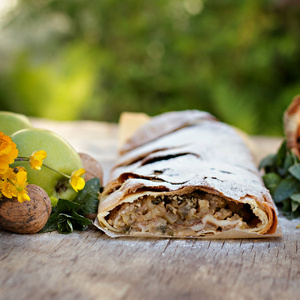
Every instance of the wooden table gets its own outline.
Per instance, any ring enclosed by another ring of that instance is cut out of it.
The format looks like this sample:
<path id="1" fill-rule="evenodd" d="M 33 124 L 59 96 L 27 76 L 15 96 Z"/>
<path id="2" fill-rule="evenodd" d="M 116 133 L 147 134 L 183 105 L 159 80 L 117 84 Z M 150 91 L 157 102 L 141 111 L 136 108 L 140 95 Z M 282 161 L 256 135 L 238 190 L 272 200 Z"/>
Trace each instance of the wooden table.
<path id="1" fill-rule="evenodd" d="M 46 234 L 21 235 L 0 231 L 0 299 L 10 300 L 45 299 L 160 299 L 299 299 L 300 281 L 300 230 L 295 228 L 300 219 L 290 221 L 283 217 L 278 217 L 283 233 L 283 238 L 261 239 L 227 240 L 161 239 L 110 238 L 97 230 L 91 230 L 64 235 L 54 232 Z M 48 128 L 59 133 L 68 139 L 75 149 L 91 154 L 103 164 L 106 174 L 116 156 L 117 125 L 94 122 L 58 122 L 33 119 L 34 126 Z M 256 143 L 259 159 L 269 152 L 275 152 L 281 140 L 257 137 L 252 139 Z"/>

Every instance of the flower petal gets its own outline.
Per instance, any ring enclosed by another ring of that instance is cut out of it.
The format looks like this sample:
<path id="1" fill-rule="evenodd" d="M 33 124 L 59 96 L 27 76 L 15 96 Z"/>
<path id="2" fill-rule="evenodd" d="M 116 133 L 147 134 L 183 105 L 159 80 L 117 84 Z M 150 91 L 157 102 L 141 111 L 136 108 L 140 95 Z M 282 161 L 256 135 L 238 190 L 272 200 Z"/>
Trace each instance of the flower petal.
<path id="1" fill-rule="evenodd" d="M 17 197 L 18 201 L 18 202 L 23 203 L 25 201 L 30 201 L 30 198 L 26 190 L 22 190 L 24 191 L 19 192 Z"/>
<path id="2" fill-rule="evenodd" d="M 0 173 L 2 174 L 6 172 L 9 164 L 12 164 L 17 157 L 18 155 L 18 151 L 16 148 L 16 144 L 12 141 L 10 137 L 3 134 L 3 132 L 0 132 Z"/>
<path id="3" fill-rule="evenodd" d="M 17 172 L 16 177 L 17 185 L 19 186 L 23 186 L 27 184 L 27 172 L 24 170 L 20 169 L 18 173 Z"/>
<path id="4" fill-rule="evenodd" d="M 32 153 L 32 154 L 29 158 L 29 162 L 32 169 L 39 170 L 40 170 L 43 163 L 43 161 L 47 156 L 47 155 L 46 151 L 42 150 L 38 151 L 36 151 Z"/>
<path id="5" fill-rule="evenodd" d="M 2 187 L 1 192 L 6 198 L 10 198 L 18 196 L 17 195 L 17 190 L 15 186 L 10 182 L 8 180 L 4 180 Z"/>
<path id="6" fill-rule="evenodd" d="M 85 173 L 85 169 L 81 169 L 83 168 L 76 170 L 71 174 L 71 177 L 69 181 L 71 185 L 76 192 L 78 192 L 78 190 L 82 190 L 83 189 L 85 185 L 85 181 L 84 180 L 81 176 Z"/>
<path id="7" fill-rule="evenodd" d="M 73 176 L 74 173 L 74 176 L 78 176 L 79 177 L 85 174 L 85 169 L 81 168 L 73 172 L 71 176 Z"/>
<path id="8" fill-rule="evenodd" d="M 4 154 L 0 156 L 0 174 L 4 174 L 8 171 L 9 167 L 10 160 L 8 155 Z"/>

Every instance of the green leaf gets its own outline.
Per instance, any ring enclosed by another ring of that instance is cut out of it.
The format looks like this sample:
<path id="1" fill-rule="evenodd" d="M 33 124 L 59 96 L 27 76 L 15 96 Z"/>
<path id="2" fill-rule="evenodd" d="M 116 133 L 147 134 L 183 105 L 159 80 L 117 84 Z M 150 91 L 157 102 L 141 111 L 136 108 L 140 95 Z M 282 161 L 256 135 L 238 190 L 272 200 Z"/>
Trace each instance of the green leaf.
<path id="1" fill-rule="evenodd" d="M 278 151 L 276 156 L 275 163 L 277 167 L 282 167 L 287 154 L 287 149 L 286 140 L 284 140 L 281 145 Z"/>
<path id="2" fill-rule="evenodd" d="M 300 180 L 300 164 L 298 164 L 300 163 L 296 164 L 292 166 L 288 169 L 289 173 L 295 177 L 296 179 Z"/>
<path id="3" fill-rule="evenodd" d="M 263 176 L 263 180 L 266 186 L 269 190 L 272 195 L 274 194 L 274 192 L 281 181 L 283 179 L 280 176 L 275 173 L 268 173 Z"/>
<path id="4" fill-rule="evenodd" d="M 81 230 L 83 230 L 87 228 L 85 227 L 93 223 L 92 221 L 79 214 L 74 211 L 72 211 L 71 214 L 72 220 L 76 221 L 75 226 L 76 224 L 76 229 Z"/>
<path id="5" fill-rule="evenodd" d="M 298 208 L 300 205 L 300 203 L 293 201 L 291 201 L 291 206 L 292 212 L 296 212 Z"/>
<path id="6" fill-rule="evenodd" d="M 75 200 L 71 201 L 64 199 L 59 199 L 56 207 L 53 207 L 52 213 L 47 223 L 41 231 L 41 233 L 48 232 L 56 230 L 61 233 L 67 234 L 73 232 L 73 230 L 84 230 L 93 222 L 82 215 L 95 213 L 97 212 L 99 201 L 99 195 L 101 187 L 99 178 L 94 178 L 86 182 L 84 189 L 79 192 Z"/>
<path id="7" fill-rule="evenodd" d="M 77 203 L 81 204 L 85 203 L 85 198 L 90 195 L 96 196 L 97 197 L 99 196 L 99 192 L 101 187 L 99 178 L 93 178 L 86 182 L 84 189 L 78 192 L 78 194 L 75 200 Z"/>
<path id="8" fill-rule="evenodd" d="M 71 233 L 74 230 L 84 230 L 86 229 L 88 225 L 92 224 L 92 221 L 78 214 L 73 210 L 71 210 L 67 213 L 60 213 L 58 218 L 57 221 L 57 229 L 60 233 L 67 234 Z"/>
<path id="9" fill-rule="evenodd" d="M 292 177 L 288 178 L 286 178 L 281 181 L 274 192 L 274 201 L 277 203 L 281 202 L 286 199 L 288 199 L 291 195 L 300 190 L 300 182 L 296 179 Z"/>
<path id="10" fill-rule="evenodd" d="M 53 211 L 48 221 L 44 227 L 39 233 L 51 232 L 56 230 L 61 233 L 66 234 L 72 233 L 74 229 L 79 230 L 85 230 L 88 225 L 92 224 L 92 221 L 77 213 L 76 210 L 80 209 L 80 204 L 64 199 L 59 199 L 55 208 L 53 208 Z"/>
<path id="11" fill-rule="evenodd" d="M 294 194 L 289 197 L 295 202 L 299 203 L 300 205 L 300 194 L 298 193 L 299 194 Z"/>
<path id="12" fill-rule="evenodd" d="M 75 210 L 79 209 L 80 205 L 78 203 L 74 202 L 64 199 L 59 199 L 57 203 L 56 209 L 58 213 L 59 213 L 74 209 Z"/>
<path id="13" fill-rule="evenodd" d="M 70 221 L 71 216 L 67 214 L 61 213 L 60 212 L 57 222 L 57 228 L 58 232 L 65 234 L 69 234 L 69 233 L 73 232 L 73 225 L 71 219 Z"/>
<path id="14" fill-rule="evenodd" d="M 298 164 L 300 161 L 298 157 L 295 153 L 290 150 L 289 149 L 289 153 L 293 160 L 293 164 Z"/>
<path id="15" fill-rule="evenodd" d="M 85 188 L 79 192 L 75 200 L 76 202 L 80 204 L 80 206 L 77 212 L 83 215 L 89 214 L 96 213 L 98 209 L 99 199 L 99 195 L 100 189 L 101 187 L 99 178 L 93 178 L 86 182 Z"/>
<path id="16" fill-rule="evenodd" d="M 291 203 L 290 199 L 285 199 L 287 200 L 283 200 L 281 204 L 282 204 L 282 209 L 285 213 L 286 212 L 290 213 L 291 211 Z"/>
<path id="17" fill-rule="evenodd" d="M 259 169 L 265 169 L 266 167 L 270 167 L 274 166 L 275 162 L 276 154 L 271 154 L 266 157 L 260 162 Z"/>
<path id="18" fill-rule="evenodd" d="M 96 213 L 98 209 L 99 200 L 98 197 L 91 196 L 86 198 L 86 203 L 80 207 L 79 212 L 80 213 L 83 215 L 92 214 L 92 213 Z"/>
<path id="19" fill-rule="evenodd" d="M 51 215 L 46 224 L 43 228 L 43 229 L 39 231 L 39 233 L 43 233 L 50 232 L 57 230 L 57 219 L 59 214 L 57 213 L 55 213 Z"/>
<path id="20" fill-rule="evenodd" d="M 294 163 L 294 159 L 292 155 L 289 153 L 288 153 L 285 158 L 284 161 L 283 166 L 278 168 L 278 172 L 280 176 L 284 177 L 287 176 L 289 171 L 290 167 L 292 167 Z"/>

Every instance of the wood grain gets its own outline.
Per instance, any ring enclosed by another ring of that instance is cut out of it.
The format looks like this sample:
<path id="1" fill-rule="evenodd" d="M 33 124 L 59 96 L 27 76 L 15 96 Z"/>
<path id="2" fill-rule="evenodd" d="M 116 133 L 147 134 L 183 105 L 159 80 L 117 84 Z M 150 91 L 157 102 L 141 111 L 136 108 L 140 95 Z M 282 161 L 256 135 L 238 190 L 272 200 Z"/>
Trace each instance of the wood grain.
<path id="1" fill-rule="evenodd" d="M 0 299 L 11 300 L 42 299 L 156 299 L 299 299 L 300 277 L 300 246 L 299 242 L 300 232 L 296 227 L 300 220 L 288 220 L 280 215 L 279 220 L 283 233 L 283 238 L 265 239 L 224 240 L 158 239 L 110 238 L 98 231 L 91 229 L 85 232 L 76 232 L 69 235 L 61 235 L 55 232 L 45 234 L 21 235 L 0 231 Z M 114 159 L 117 144 L 114 138 L 117 129 L 114 124 L 94 123 L 64 123 L 41 120 L 36 120 L 36 124 L 45 126 L 65 136 L 78 151 L 84 151 L 94 156 L 109 169 L 110 164 Z M 265 152 L 271 151 L 267 147 L 279 144 L 279 140 L 268 143 L 268 138 L 263 138 Z"/>

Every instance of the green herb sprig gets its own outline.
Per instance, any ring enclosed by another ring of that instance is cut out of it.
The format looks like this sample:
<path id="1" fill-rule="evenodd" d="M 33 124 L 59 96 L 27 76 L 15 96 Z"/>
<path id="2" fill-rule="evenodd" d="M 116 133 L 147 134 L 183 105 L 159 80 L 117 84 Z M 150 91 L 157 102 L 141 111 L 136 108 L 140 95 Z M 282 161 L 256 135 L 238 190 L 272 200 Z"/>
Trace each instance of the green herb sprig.
<path id="1" fill-rule="evenodd" d="M 78 192 L 78 194 L 75 200 L 71 201 L 64 199 L 58 199 L 57 206 L 52 208 L 52 212 L 50 217 L 44 228 L 39 232 L 42 233 L 54 231 L 58 231 L 59 233 L 68 234 L 73 232 L 73 230 L 78 230 L 83 231 L 87 229 L 88 225 L 94 223 L 89 219 L 84 216 L 86 215 L 96 213 L 98 208 L 99 198 L 99 194 L 101 191 L 102 187 L 101 187 L 99 178 L 93 178 L 86 182 L 84 189 Z"/>
<path id="2" fill-rule="evenodd" d="M 287 146 L 286 140 L 284 140 L 276 154 L 272 154 L 263 159 L 260 164 L 259 168 L 264 170 L 263 180 L 266 186 L 269 190 L 277 206 L 283 209 L 281 210 L 292 217 L 296 217 L 300 216 L 300 160 Z"/>

